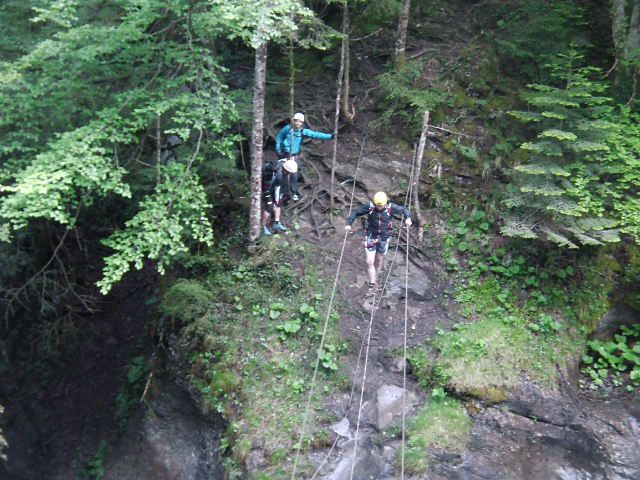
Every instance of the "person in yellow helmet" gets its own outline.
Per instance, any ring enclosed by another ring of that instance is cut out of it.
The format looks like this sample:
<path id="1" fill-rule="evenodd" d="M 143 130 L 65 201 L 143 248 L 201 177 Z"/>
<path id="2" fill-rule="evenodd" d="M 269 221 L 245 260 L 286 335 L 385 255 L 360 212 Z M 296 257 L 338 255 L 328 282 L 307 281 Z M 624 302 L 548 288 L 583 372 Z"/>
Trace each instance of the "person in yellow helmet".
<path id="1" fill-rule="evenodd" d="M 382 267 L 384 256 L 388 249 L 389 238 L 392 231 L 392 220 L 394 215 L 402 215 L 408 228 L 412 223 L 410 210 L 402 206 L 389 202 L 387 195 L 383 192 L 377 192 L 374 196 L 373 201 L 362 205 L 353 211 L 346 221 L 345 229 L 351 232 L 353 223 L 357 217 L 367 215 L 365 227 L 365 239 L 364 244 L 366 252 L 366 258 L 369 281 L 369 293 L 372 293 L 376 286 L 378 275 Z"/>

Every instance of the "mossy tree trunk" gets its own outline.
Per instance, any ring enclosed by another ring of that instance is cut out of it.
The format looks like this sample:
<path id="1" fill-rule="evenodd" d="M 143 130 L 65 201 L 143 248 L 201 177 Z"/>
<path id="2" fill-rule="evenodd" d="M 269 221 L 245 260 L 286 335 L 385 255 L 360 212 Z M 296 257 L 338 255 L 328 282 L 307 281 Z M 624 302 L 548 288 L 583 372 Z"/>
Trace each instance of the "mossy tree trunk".
<path id="1" fill-rule="evenodd" d="M 426 144 L 430 115 L 430 113 L 427 109 L 424 113 L 422 130 L 415 161 L 415 167 L 412 182 L 412 189 L 413 203 L 416 219 L 418 226 L 418 240 L 422 243 L 423 235 L 423 229 L 425 222 L 421 213 L 419 197 L 419 184 L 421 173 L 421 169 L 422 161 Z"/>
<path id="2" fill-rule="evenodd" d="M 337 91 L 335 104 L 334 138 L 330 186 L 330 218 L 333 219 L 334 205 L 334 190 L 335 172 L 337 157 L 337 145 L 340 111 L 342 87 L 345 64 L 345 43 L 343 42 L 342 44 L 340 60 L 340 64 L 337 82 Z"/>
<path id="3" fill-rule="evenodd" d="M 348 0 L 345 0 L 343 7 L 343 17 L 342 32 L 343 34 L 342 47 L 344 54 L 344 76 L 342 98 L 342 115 L 346 122 L 352 125 L 354 121 L 355 114 L 355 110 L 350 108 L 349 100 L 350 92 L 350 41 L 349 36 L 350 24 Z"/>
<path id="4" fill-rule="evenodd" d="M 632 8 L 629 22 L 628 31 L 625 48 L 625 60 L 632 61 L 631 73 L 633 80 L 633 86 L 631 96 L 631 100 L 635 99 L 637 92 L 637 86 L 639 74 L 638 64 L 640 61 L 640 0 L 634 0 L 632 3 Z"/>
<path id="5" fill-rule="evenodd" d="M 253 121 L 251 151 L 251 201 L 249 217 L 249 238 L 251 242 L 255 242 L 260 236 L 261 218 L 261 209 L 263 148 L 263 130 L 266 76 L 267 52 L 267 42 L 263 42 L 255 51 L 255 69 L 253 99 Z"/>
<path id="6" fill-rule="evenodd" d="M 402 13 L 400 15 L 398 23 L 395 52 L 394 56 L 396 67 L 400 67 L 404 65 L 406 61 L 406 45 L 408 26 L 408 21 L 411 4 L 411 0 L 404 0 Z"/>

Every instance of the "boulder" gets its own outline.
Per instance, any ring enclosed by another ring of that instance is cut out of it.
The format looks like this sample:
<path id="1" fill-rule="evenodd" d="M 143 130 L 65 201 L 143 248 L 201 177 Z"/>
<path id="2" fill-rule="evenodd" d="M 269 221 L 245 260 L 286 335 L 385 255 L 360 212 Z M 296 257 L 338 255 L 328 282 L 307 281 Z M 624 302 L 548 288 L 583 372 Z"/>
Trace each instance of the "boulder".
<path id="1" fill-rule="evenodd" d="M 149 393 L 147 401 L 130 420 L 126 433 L 114 450 L 109 450 L 104 480 L 203 480 L 213 478 L 223 478 L 219 446 L 221 425 L 217 425 L 202 417 L 189 395 L 172 383 L 165 381 L 157 381 L 155 387 Z"/>
<path id="2" fill-rule="evenodd" d="M 377 401 L 377 410 L 376 425 L 379 430 L 381 430 L 396 422 L 400 421 L 402 417 L 403 395 L 403 388 L 393 385 L 382 385 L 377 391 L 376 397 Z M 413 409 L 417 401 L 416 395 L 412 391 L 407 391 L 405 402 L 407 412 Z"/>
<path id="3" fill-rule="evenodd" d="M 385 462 L 373 446 L 369 438 L 365 437 L 359 439 L 355 457 L 355 467 L 353 453 L 354 441 L 347 442 L 343 447 L 336 466 L 331 473 L 321 476 L 323 480 L 393 480 L 393 468 Z M 353 478 L 351 475 L 353 465 Z"/>

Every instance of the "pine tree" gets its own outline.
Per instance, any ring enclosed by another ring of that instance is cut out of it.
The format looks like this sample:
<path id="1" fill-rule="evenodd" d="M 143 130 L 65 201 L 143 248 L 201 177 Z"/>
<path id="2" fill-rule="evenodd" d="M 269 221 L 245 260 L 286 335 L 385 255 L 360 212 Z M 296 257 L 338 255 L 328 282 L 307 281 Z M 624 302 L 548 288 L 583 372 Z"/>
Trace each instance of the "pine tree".
<path id="1" fill-rule="evenodd" d="M 501 231 L 504 235 L 528 238 L 543 238 L 562 246 L 576 249 L 580 245 L 598 245 L 619 240 L 618 231 L 614 229 L 617 223 L 608 208 L 602 190 L 606 182 L 607 171 L 602 160 L 610 151 L 610 145 L 620 127 L 610 120 L 613 114 L 610 97 L 605 96 L 606 84 L 591 79 L 601 73 L 594 67 L 575 67 L 583 58 L 573 49 L 549 67 L 558 85 L 531 84 L 524 98 L 530 107 L 530 111 L 511 111 L 511 115 L 524 122 L 536 124 L 537 138 L 522 144 L 521 149 L 526 162 L 515 167 L 513 178 L 505 202 L 512 212 Z"/>

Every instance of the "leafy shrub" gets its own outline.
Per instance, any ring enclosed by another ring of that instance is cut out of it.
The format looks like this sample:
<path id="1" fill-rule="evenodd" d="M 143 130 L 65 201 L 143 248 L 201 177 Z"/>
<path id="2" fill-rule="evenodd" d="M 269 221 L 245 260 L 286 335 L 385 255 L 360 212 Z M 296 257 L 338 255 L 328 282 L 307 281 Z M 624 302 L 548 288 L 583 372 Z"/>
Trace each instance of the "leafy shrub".
<path id="1" fill-rule="evenodd" d="M 180 279 L 168 290 L 161 303 L 161 311 L 167 316 L 178 319 L 184 324 L 189 324 L 203 316 L 210 307 L 213 301 L 213 295 L 211 291 L 201 283 L 195 280 Z"/>
<path id="2" fill-rule="evenodd" d="M 619 387 L 626 383 L 626 390 L 631 391 L 640 385 L 640 323 L 636 323 L 630 327 L 622 326 L 619 334 L 614 335 L 614 340 L 604 342 L 599 340 L 589 341 L 588 345 L 591 355 L 584 355 L 582 359 L 585 366 L 581 371 L 590 378 L 589 388 L 596 389 L 608 386 Z M 582 384 L 586 385 L 583 379 Z"/>

